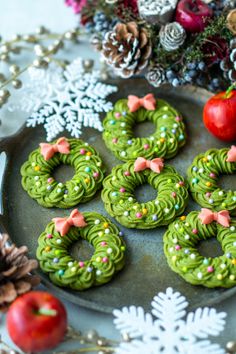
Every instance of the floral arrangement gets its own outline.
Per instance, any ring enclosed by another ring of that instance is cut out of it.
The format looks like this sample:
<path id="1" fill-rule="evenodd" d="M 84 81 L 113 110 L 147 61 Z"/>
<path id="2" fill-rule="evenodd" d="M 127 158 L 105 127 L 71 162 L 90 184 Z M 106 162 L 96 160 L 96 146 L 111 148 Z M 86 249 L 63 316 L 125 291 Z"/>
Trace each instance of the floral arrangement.
<path id="1" fill-rule="evenodd" d="M 192 84 L 207 88 L 212 91 L 217 91 L 228 86 L 236 80 L 236 1 L 224 0 L 130 0 L 65 0 L 66 4 L 73 7 L 74 12 L 79 14 L 81 24 L 87 32 L 91 33 L 91 42 L 96 49 L 100 51 L 105 62 L 113 69 L 115 73 L 124 78 L 128 78 L 138 74 L 145 75 L 148 82 L 157 87 L 165 83 L 170 83 L 175 87 L 185 84 Z"/>

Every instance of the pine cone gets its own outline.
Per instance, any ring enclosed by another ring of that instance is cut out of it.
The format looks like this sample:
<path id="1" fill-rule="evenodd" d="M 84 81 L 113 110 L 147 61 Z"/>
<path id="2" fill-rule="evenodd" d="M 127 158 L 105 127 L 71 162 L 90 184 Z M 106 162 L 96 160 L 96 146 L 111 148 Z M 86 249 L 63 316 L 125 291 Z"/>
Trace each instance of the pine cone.
<path id="1" fill-rule="evenodd" d="M 146 20 L 148 22 L 155 24 L 164 24 L 168 23 L 172 20 L 176 6 L 178 1 L 176 0 L 138 0 L 138 4 L 139 12 L 140 16 Z"/>
<path id="2" fill-rule="evenodd" d="M 135 22 L 130 22 L 126 24 L 119 23 L 114 27 L 113 31 L 108 32 L 105 36 L 103 43 L 103 47 L 102 52 L 106 62 L 116 71 L 118 75 L 124 78 L 128 78 L 135 74 L 140 73 L 147 65 L 152 52 L 152 49 L 150 39 L 147 31 L 144 27 L 139 28 Z"/>
<path id="3" fill-rule="evenodd" d="M 230 54 L 227 58 L 223 59 L 220 63 L 220 67 L 223 72 L 223 74 L 224 78 L 228 81 L 229 79 L 231 83 L 236 81 L 236 38 L 235 38 L 230 41 Z"/>
<path id="4" fill-rule="evenodd" d="M 176 22 L 173 22 L 166 25 L 161 28 L 159 36 L 160 38 L 160 42 L 163 47 L 166 51 L 172 51 L 178 49 L 184 42 L 186 38 L 186 34 L 185 30 L 180 24 Z"/>
<path id="5" fill-rule="evenodd" d="M 37 260 L 29 260 L 26 255 L 28 251 L 27 247 L 25 246 L 18 248 L 15 245 L 8 242 L 8 235 L 4 234 L 0 234 L 0 311 L 5 311 L 12 302 L 16 299 L 18 295 L 24 294 L 30 290 L 40 282 L 40 278 L 36 276 L 30 274 L 31 271 L 37 268 L 38 264 Z"/>
<path id="6" fill-rule="evenodd" d="M 164 69 L 160 64 L 156 63 L 157 64 L 154 64 L 148 68 L 148 71 L 146 75 L 146 78 L 149 83 L 155 87 L 159 87 L 162 84 L 166 82 L 165 70 Z"/>

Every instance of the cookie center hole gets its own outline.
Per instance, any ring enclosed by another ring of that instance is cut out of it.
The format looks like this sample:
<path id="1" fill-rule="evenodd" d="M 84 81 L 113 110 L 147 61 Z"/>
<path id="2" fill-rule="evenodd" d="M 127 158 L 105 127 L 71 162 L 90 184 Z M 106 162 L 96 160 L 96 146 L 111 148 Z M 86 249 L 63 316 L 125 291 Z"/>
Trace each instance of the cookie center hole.
<path id="1" fill-rule="evenodd" d="M 235 175 L 223 175 L 219 177 L 219 179 L 218 184 L 220 188 L 226 191 L 232 190 L 230 191 L 236 191 L 236 180 Z"/>
<path id="2" fill-rule="evenodd" d="M 223 255 L 224 253 L 220 244 L 217 240 L 212 238 L 212 239 L 200 241 L 197 248 L 199 252 L 202 256 L 207 258 L 209 257 L 213 258 L 218 257 Z"/>
<path id="3" fill-rule="evenodd" d="M 134 190 L 134 195 L 136 199 L 139 203 L 145 203 L 152 200 L 156 199 L 157 195 L 157 192 L 151 185 L 147 184 L 143 184 L 143 185 L 136 187 L 135 192 Z"/>
<path id="4" fill-rule="evenodd" d="M 72 245 L 69 251 L 70 255 L 76 260 L 79 261 L 84 261 L 89 260 L 92 256 L 94 252 L 94 249 L 92 245 L 86 241 L 84 240 L 80 240 L 78 241 Z"/>
<path id="5" fill-rule="evenodd" d="M 134 137 L 136 138 L 140 137 L 139 138 L 149 137 L 150 136 L 155 132 L 156 128 L 155 124 L 149 121 L 144 121 L 146 122 L 136 123 L 135 124 L 133 128 Z"/>
<path id="6" fill-rule="evenodd" d="M 75 173 L 75 171 L 73 167 L 69 165 L 67 165 L 61 164 L 54 169 L 53 174 L 53 178 L 58 182 L 64 183 L 69 180 L 71 180 Z"/>

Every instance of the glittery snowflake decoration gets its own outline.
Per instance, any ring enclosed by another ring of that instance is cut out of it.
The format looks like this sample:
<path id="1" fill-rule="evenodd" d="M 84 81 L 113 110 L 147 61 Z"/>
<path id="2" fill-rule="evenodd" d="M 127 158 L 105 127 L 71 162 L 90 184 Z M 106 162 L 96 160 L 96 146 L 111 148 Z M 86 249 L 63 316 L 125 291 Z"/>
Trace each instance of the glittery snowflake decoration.
<path id="1" fill-rule="evenodd" d="M 36 112 L 42 105 L 42 103 L 50 99 L 54 95 L 54 91 L 56 87 L 61 86 L 63 79 L 63 69 L 55 64 L 53 62 L 48 70 L 30 67 L 27 72 L 28 75 L 26 83 L 22 87 L 22 88 L 14 92 L 14 95 L 11 100 L 7 107 L 10 112 L 19 110 L 30 114 L 34 111 Z"/>
<path id="2" fill-rule="evenodd" d="M 114 323 L 119 331 L 124 335 L 130 336 L 130 342 L 122 342 L 116 350 L 116 354 L 180 354 L 222 354 L 226 351 L 217 344 L 213 344 L 208 340 L 208 336 L 217 336 L 224 330 L 226 313 L 223 312 L 217 313 L 215 309 L 206 307 L 204 308 L 198 308 L 195 312 L 191 312 L 186 315 L 186 309 L 188 305 L 187 299 L 178 292 L 174 292 L 172 288 L 167 288 L 165 293 L 160 292 L 154 298 L 152 302 L 152 314 L 144 312 L 143 307 L 125 307 L 120 310 L 114 310 L 113 313 L 115 317 Z"/>
<path id="3" fill-rule="evenodd" d="M 21 90 L 21 102 L 19 107 L 10 106 L 9 110 L 20 109 L 29 112 L 33 109 L 33 112 L 27 121 L 27 127 L 34 127 L 38 125 L 43 125 L 47 134 L 47 141 L 54 139 L 57 135 L 66 130 L 74 137 L 78 138 L 82 133 L 82 127 L 92 127 L 102 132 L 102 125 L 100 120 L 99 113 L 103 112 L 107 112 L 112 109 L 112 103 L 106 100 L 107 96 L 117 91 L 117 87 L 100 82 L 100 72 L 94 70 L 90 72 L 86 72 L 82 63 L 82 59 L 79 58 L 74 61 L 63 70 L 60 69 L 56 70 L 54 66 L 43 72 L 38 69 L 32 69 L 29 73 L 31 78 L 30 83 Z"/>

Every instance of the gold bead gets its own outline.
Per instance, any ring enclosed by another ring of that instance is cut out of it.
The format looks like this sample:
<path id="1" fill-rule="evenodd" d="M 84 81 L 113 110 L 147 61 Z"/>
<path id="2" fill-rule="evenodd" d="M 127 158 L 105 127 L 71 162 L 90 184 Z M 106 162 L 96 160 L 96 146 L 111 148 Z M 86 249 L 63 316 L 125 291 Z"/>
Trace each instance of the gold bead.
<path id="1" fill-rule="evenodd" d="M 9 69 L 10 73 L 14 74 L 13 75 L 17 74 L 20 70 L 19 66 L 18 66 L 14 64 L 10 66 Z"/>
<path id="2" fill-rule="evenodd" d="M 10 48 L 11 47 L 7 44 L 3 44 L 1 47 L 1 52 L 5 54 L 7 54 L 9 52 Z"/>
<path id="3" fill-rule="evenodd" d="M 18 89 L 22 87 L 22 81 L 17 79 L 18 80 L 14 80 L 13 79 L 12 84 L 15 89 Z"/>
<path id="4" fill-rule="evenodd" d="M 5 78 L 4 74 L 0 73 L 0 82 L 2 82 L 6 81 L 6 76 Z"/>
<path id="5" fill-rule="evenodd" d="M 23 40 L 29 43 L 36 43 L 37 42 L 37 38 L 33 35 L 24 35 L 23 38 Z"/>
<path id="6" fill-rule="evenodd" d="M 10 96 L 10 92 L 8 90 L 4 89 L 2 90 L 0 90 L 0 98 L 8 98 Z"/>
<path id="7" fill-rule="evenodd" d="M 21 39 L 21 35 L 17 34 L 15 34 L 12 36 L 12 40 L 15 41 L 19 41 Z"/>
<path id="8" fill-rule="evenodd" d="M 1 54 L 0 59 L 1 61 L 8 62 L 9 60 L 9 55 L 7 54 Z"/>
<path id="9" fill-rule="evenodd" d="M 234 353 L 236 350 L 236 342 L 232 341 L 229 341 L 228 343 L 227 341 L 226 348 L 229 352 L 230 350 L 230 353 Z"/>
<path id="10" fill-rule="evenodd" d="M 85 59 L 85 61 L 84 59 L 82 63 L 84 68 L 84 69 L 89 70 L 93 68 L 94 64 L 94 60 L 90 59 Z"/>
<path id="11" fill-rule="evenodd" d="M 43 34 L 50 33 L 48 32 L 50 31 L 43 26 L 38 26 L 40 27 L 36 28 L 36 33 L 41 35 Z"/>
<path id="12" fill-rule="evenodd" d="M 74 39 L 74 34 L 70 31 L 69 31 L 64 34 L 64 38 L 68 39 L 66 40 L 70 40 Z"/>

